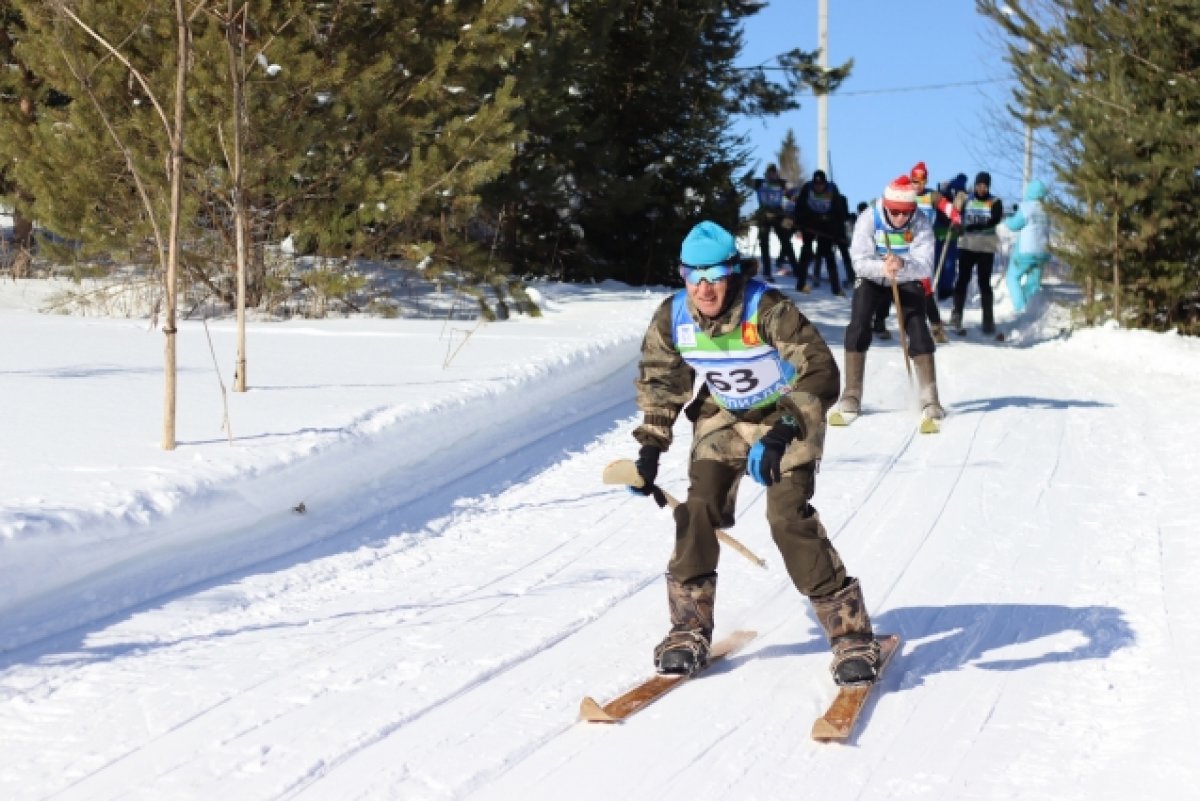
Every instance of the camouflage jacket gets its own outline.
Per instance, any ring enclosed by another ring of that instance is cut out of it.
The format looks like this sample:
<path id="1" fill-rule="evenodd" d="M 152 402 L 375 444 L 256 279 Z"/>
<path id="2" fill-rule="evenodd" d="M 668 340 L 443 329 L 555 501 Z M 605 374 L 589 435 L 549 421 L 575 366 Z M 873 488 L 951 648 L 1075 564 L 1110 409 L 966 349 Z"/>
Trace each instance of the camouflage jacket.
<path id="1" fill-rule="evenodd" d="M 793 465 L 819 460 L 823 447 L 826 411 L 836 402 L 840 387 L 840 373 L 831 351 L 813 324 L 779 290 L 769 290 L 760 301 L 758 330 L 761 340 L 776 349 L 797 371 L 790 390 L 772 406 L 731 413 L 718 405 L 703 383 L 693 397 L 696 375 L 674 345 L 671 327 L 672 298 L 668 297 L 656 310 L 642 344 L 638 373 L 635 383 L 638 406 L 645 417 L 632 434 L 639 443 L 667 450 L 673 441 L 672 427 L 682 410 L 695 425 L 697 442 L 703 434 L 725 428 L 736 428 L 747 443 L 758 440 L 782 414 L 789 414 L 801 423 L 802 435 L 789 451 L 787 462 Z M 740 325 L 744 299 L 744 287 L 739 281 L 728 309 L 717 319 L 703 318 L 689 298 L 687 308 L 699 329 L 712 336 L 728 333 Z"/>

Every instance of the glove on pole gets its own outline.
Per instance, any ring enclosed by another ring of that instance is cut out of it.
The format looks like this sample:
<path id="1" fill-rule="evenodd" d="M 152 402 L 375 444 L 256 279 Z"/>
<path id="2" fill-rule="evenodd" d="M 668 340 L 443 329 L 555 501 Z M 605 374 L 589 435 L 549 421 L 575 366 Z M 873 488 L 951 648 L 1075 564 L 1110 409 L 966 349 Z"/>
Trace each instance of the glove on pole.
<path id="1" fill-rule="evenodd" d="M 641 478 L 643 483 L 639 486 L 629 486 L 630 491 L 640 495 L 651 496 L 656 488 L 655 483 L 658 471 L 661 449 L 652 445 L 644 445 L 639 452 L 639 456 L 635 463 L 637 473 Z"/>
<path id="2" fill-rule="evenodd" d="M 603 471 L 603 480 L 605 484 L 624 485 L 632 491 L 643 481 L 632 460 L 619 460 L 609 464 Z M 766 561 L 756 555 L 739 541 L 723 530 L 717 529 L 716 534 L 719 541 L 735 550 L 747 559 L 765 569 Z M 653 486 L 648 494 L 655 498 L 660 507 L 668 506 L 673 509 L 679 505 L 679 501 L 658 486 Z"/>
<path id="3" fill-rule="evenodd" d="M 892 278 L 891 283 L 894 303 L 897 311 L 899 336 L 907 372 L 911 384 L 913 373 L 907 345 L 907 339 L 905 329 L 906 317 L 901 302 L 896 278 Z M 894 255 L 885 231 L 884 241 L 888 256 Z"/>

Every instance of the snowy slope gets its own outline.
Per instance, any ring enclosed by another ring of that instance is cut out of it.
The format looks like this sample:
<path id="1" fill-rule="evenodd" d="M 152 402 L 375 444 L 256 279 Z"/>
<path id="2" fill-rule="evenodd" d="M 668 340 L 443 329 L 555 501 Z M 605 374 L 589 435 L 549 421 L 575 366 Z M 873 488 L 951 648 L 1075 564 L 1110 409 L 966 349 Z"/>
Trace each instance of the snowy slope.
<path id="1" fill-rule="evenodd" d="M 1143 799 L 1189 796 L 1199 777 L 1191 757 L 1197 669 L 1197 518 L 1190 496 L 1200 479 L 1192 401 L 1200 387 L 1200 348 L 1177 337 L 1104 330 L 1060 335 L 1061 314 L 1043 298 L 1012 346 L 981 342 L 978 333 L 938 350 L 941 396 L 951 415 L 939 436 L 919 436 L 896 340 L 871 349 L 862 419 L 829 435 L 814 502 L 851 571 L 861 578 L 877 629 L 901 632 L 906 643 L 850 747 L 815 745 L 807 730 L 831 695 L 826 644 L 772 549 L 760 486 L 743 483 L 736 536 L 769 561 L 765 571 L 726 551 L 718 596 L 717 633 L 751 627 L 761 634 L 743 653 L 615 729 L 575 723 L 581 696 L 611 697 L 649 672 L 651 649 L 667 628 L 662 573 L 671 543 L 671 518 L 648 500 L 598 482 L 605 463 L 634 455 L 633 359 L 657 294 L 607 286 L 586 290 L 547 287 L 547 318 L 482 326 L 444 369 L 450 336 L 441 322 L 351 321 L 254 326 L 251 332 L 251 393 L 230 398 L 235 447 L 220 432 L 220 398 L 203 328 L 184 329 L 180 450 L 157 451 L 161 339 L 140 322 L 66 319 L 0 311 L 12 347 L 0 351 L 5 407 L 0 492 L 0 798 L 9 799 L 733 799 Z M 817 292 L 799 300 L 838 352 L 849 304 Z M 663 486 L 684 495 L 686 434 L 664 459 Z M 227 372 L 232 326 L 209 323 Z"/>

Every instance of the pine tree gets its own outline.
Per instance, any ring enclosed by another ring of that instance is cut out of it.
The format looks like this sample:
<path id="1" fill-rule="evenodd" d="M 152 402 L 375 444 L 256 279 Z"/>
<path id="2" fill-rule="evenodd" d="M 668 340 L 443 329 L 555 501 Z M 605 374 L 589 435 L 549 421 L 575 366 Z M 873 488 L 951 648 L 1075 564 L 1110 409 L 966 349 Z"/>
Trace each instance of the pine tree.
<path id="1" fill-rule="evenodd" d="M 253 224 L 249 237 L 260 262 L 265 245 L 291 235 L 306 251 L 336 257 L 398 253 L 437 267 L 482 270 L 487 252 L 468 231 L 479 185 L 499 174 L 512 159 L 517 138 L 510 117 L 518 102 L 507 70 L 526 37 L 519 16 L 522 0 L 470 0 L 449 4 L 407 0 L 385 3 L 251 0 L 245 8 L 245 198 Z M 17 49 L 51 85 L 67 87 L 75 101 L 39 124 L 27 156 L 14 165 L 14 177 L 35 189 L 32 211 L 49 226 L 95 250 L 144 250 L 151 241 L 128 173 L 99 108 L 147 174 L 163 179 L 164 154 L 154 139 L 155 114 L 125 68 L 54 17 L 43 3 L 18 0 L 17 5 L 31 22 Z M 233 112 L 226 34 L 227 0 L 211 0 L 195 18 L 188 102 L 195 121 L 187 142 L 187 264 L 194 279 L 207 281 L 214 290 L 229 292 L 220 272 L 234 261 L 228 150 Z M 156 92 L 170 97 L 169 3 L 80 0 L 76 12 L 122 49 Z"/>
<path id="2" fill-rule="evenodd" d="M 691 226 L 705 217 L 737 229 L 742 198 L 736 183 L 748 160 L 745 141 L 731 133 L 734 114 L 767 115 L 794 108 L 800 87 L 817 83 L 834 89 L 850 65 L 822 75 L 812 55 L 796 50 L 780 56 L 780 80 L 770 80 L 762 70 L 740 71 L 732 66 L 742 46 L 741 23 L 766 4 L 747 0 L 577 0 L 566 12 L 548 4 L 536 21 L 540 42 L 523 62 L 519 87 L 526 104 L 521 122 L 529 135 L 512 169 L 485 194 L 494 218 L 503 218 L 505 254 L 520 271 L 543 272 L 570 280 L 615 278 L 635 284 L 677 281 L 678 244 Z"/>
<path id="3" fill-rule="evenodd" d="M 20 160 L 29 150 L 39 107 L 45 104 L 52 107 L 64 105 L 69 99 L 48 86 L 16 53 L 16 44 L 27 28 L 19 11 L 10 0 L 0 0 L 0 127 L 6 135 L 0 135 L 0 194 L 13 212 L 13 229 L 11 243 L 4 243 L 3 248 L 11 247 L 13 252 L 3 254 L 14 276 L 23 277 L 29 267 L 33 245 L 33 222 L 26 212 L 32 201 L 31 191 L 16 180 L 11 165 Z"/>
<path id="4" fill-rule="evenodd" d="M 1010 3 L 1005 10 L 991 0 L 978 3 L 980 10 L 997 21 L 1016 41 L 1008 54 L 1020 84 L 1014 95 L 1017 107 L 1034 111 L 1027 119 L 1052 134 L 1055 145 L 1053 156 L 1057 202 L 1053 208 L 1064 257 L 1080 284 L 1097 287 L 1096 305 L 1124 324 L 1161 329 L 1174 327 L 1200 334 L 1200 231 L 1195 225 L 1200 178 L 1195 166 L 1200 163 L 1200 7 L 1191 0 L 1072 0 L 1064 4 L 1046 4 L 1034 14 Z"/>
<path id="5" fill-rule="evenodd" d="M 804 183 L 806 174 L 800 158 L 800 149 L 793 130 L 789 128 L 777 154 L 776 161 L 780 175 L 788 182 L 789 186 L 798 187 Z"/>

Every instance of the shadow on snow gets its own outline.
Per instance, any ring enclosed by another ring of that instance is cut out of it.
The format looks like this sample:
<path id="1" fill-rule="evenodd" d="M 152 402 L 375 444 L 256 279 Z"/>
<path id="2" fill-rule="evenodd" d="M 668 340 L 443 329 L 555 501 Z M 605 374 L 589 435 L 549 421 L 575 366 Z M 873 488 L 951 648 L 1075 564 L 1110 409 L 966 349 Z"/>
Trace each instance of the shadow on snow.
<path id="1" fill-rule="evenodd" d="M 1136 641 L 1136 635 L 1120 609 L 1104 606 L 1072 607 L 1053 605 L 1008 604 L 970 604 L 939 607 L 909 607 L 883 612 L 872 620 L 876 633 L 900 633 L 905 642 L 888 676 L 893 681 L 899 680 L 901 689 L 919 686 L 931 675 L 971 667 L 985 670 L 1012 671 L 1048 664 L 1106 658 Z M 819 630 L 813 629 L 814 638 L 799 644 L 770 646 L 729 660 L 723 669 L 732 669 L 741 661 L 829 653 L 828 645 Z M 1065 648 L 1046 643 L 1039 647 L 1034 641 L 1073 633 L 1083 640 Z M 989 652 L 1015 646 L 1026 655 L 988 658 Z"/>

